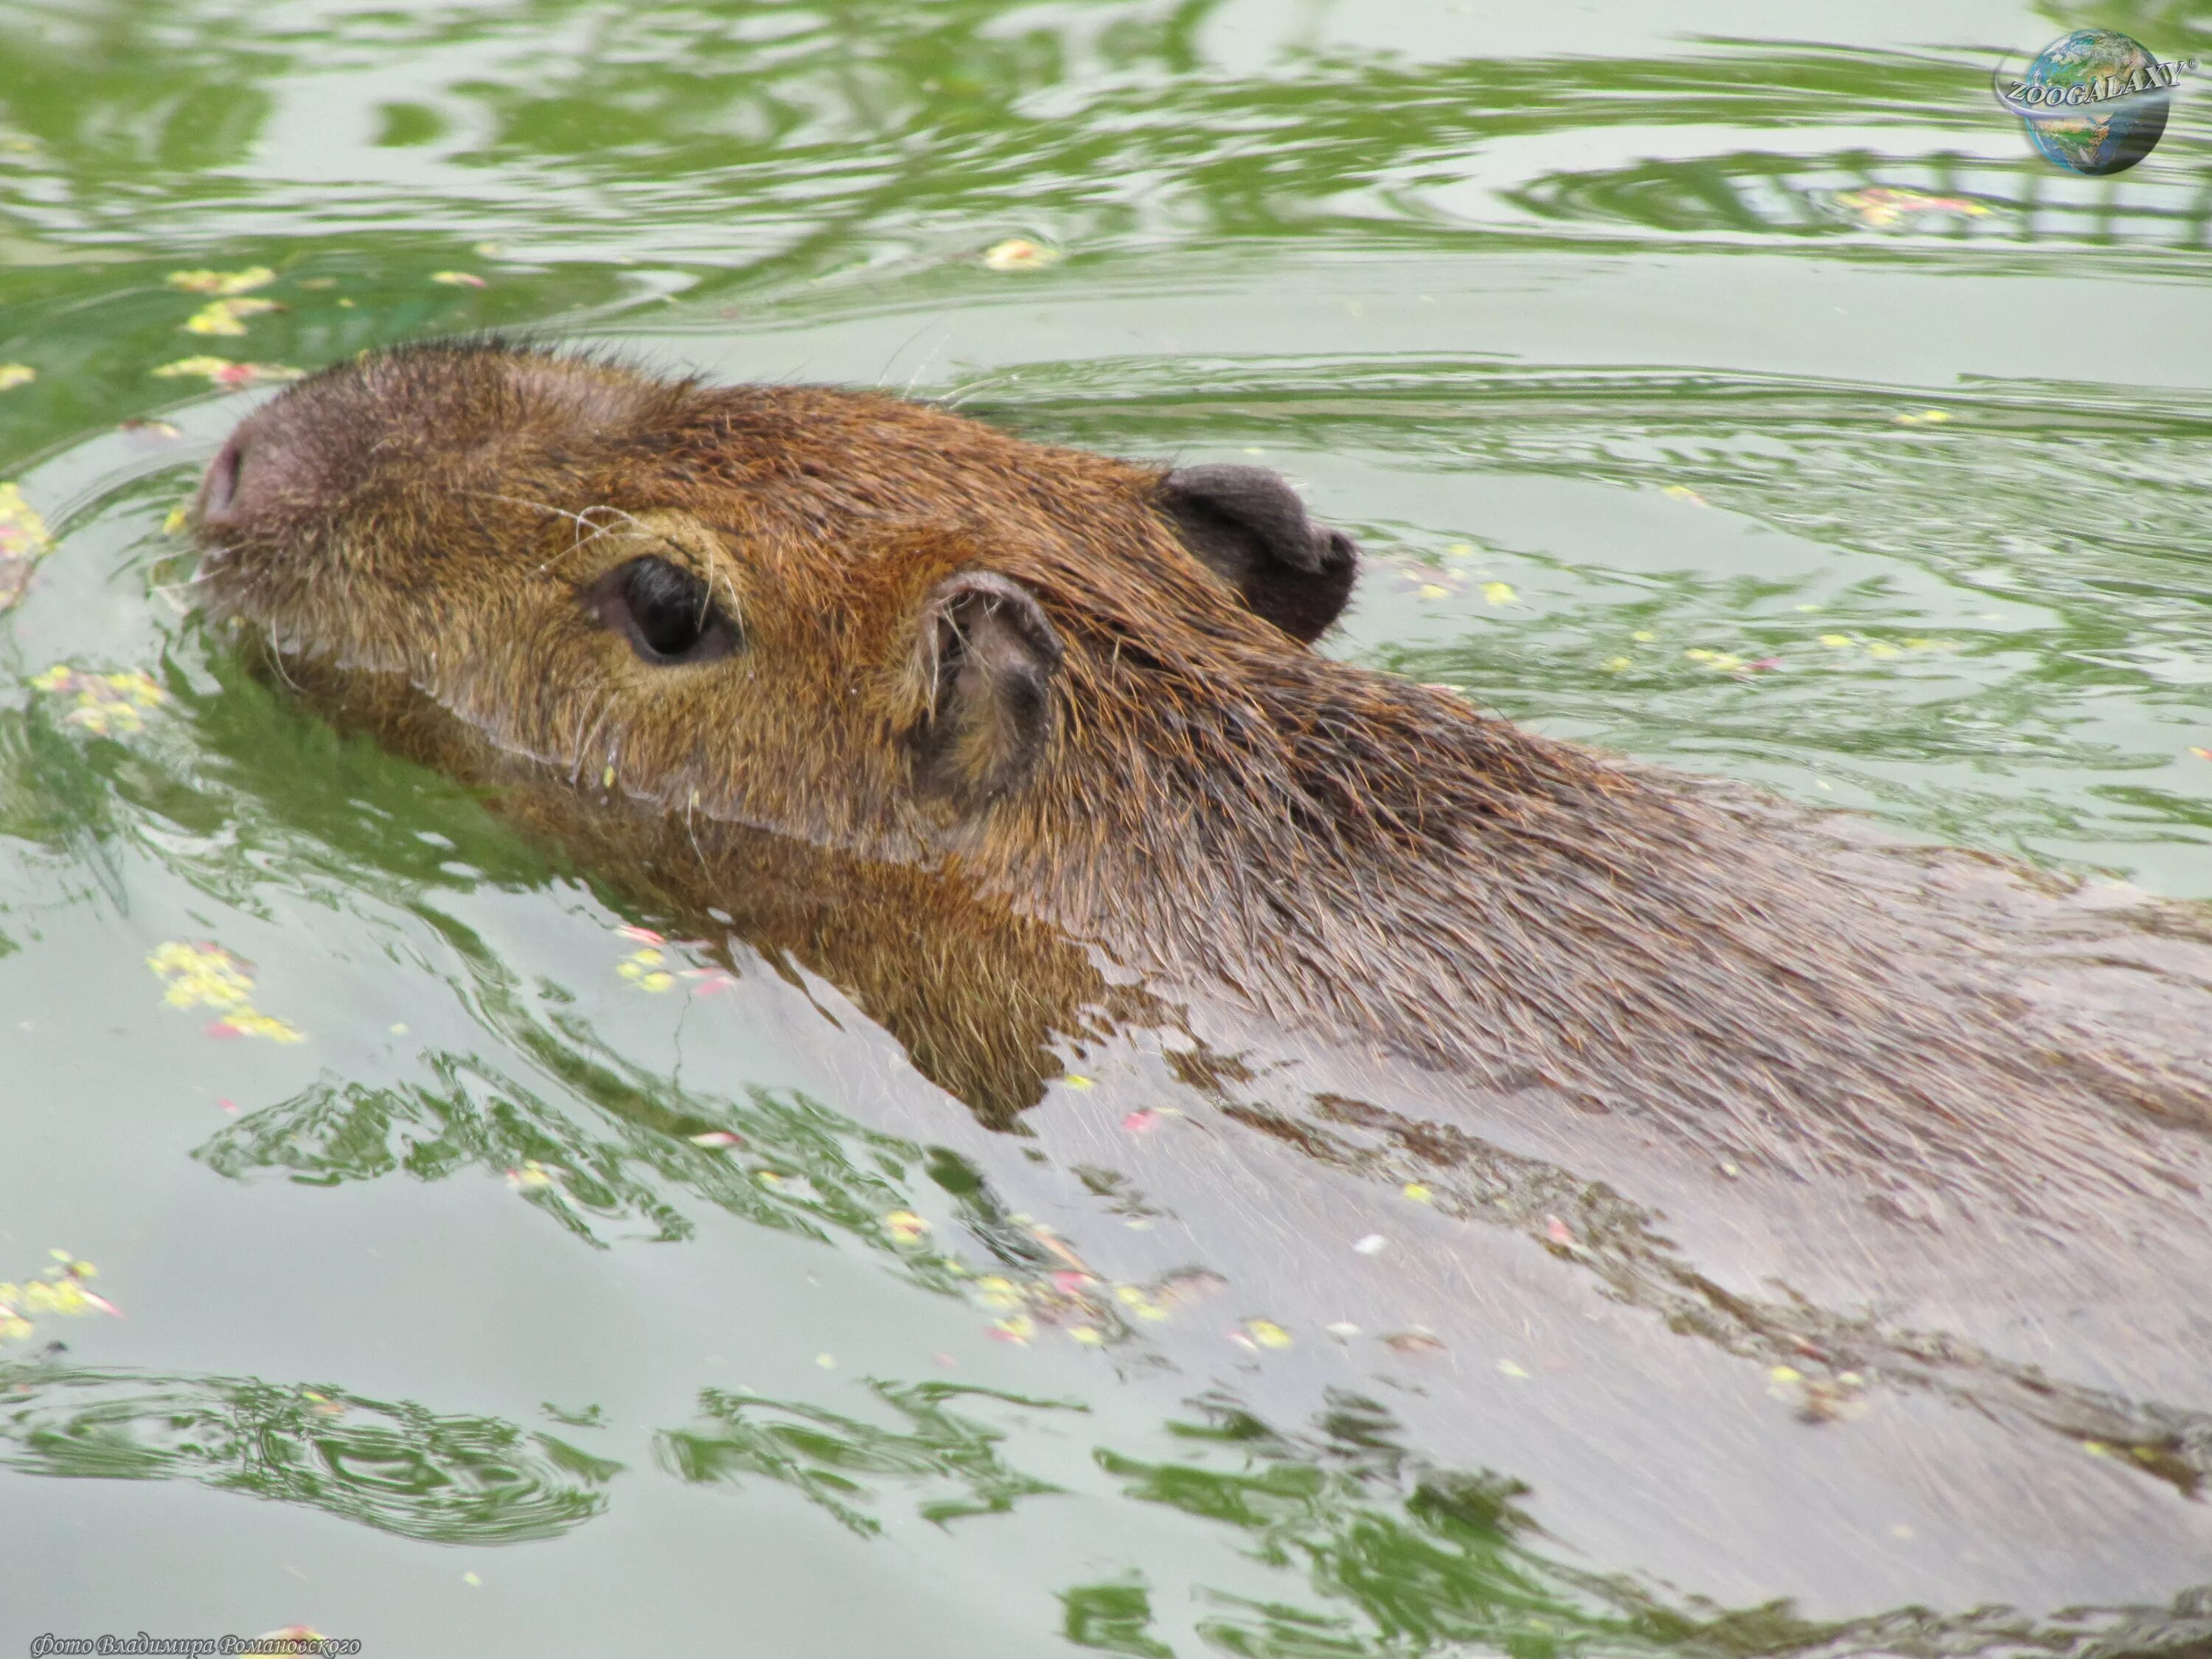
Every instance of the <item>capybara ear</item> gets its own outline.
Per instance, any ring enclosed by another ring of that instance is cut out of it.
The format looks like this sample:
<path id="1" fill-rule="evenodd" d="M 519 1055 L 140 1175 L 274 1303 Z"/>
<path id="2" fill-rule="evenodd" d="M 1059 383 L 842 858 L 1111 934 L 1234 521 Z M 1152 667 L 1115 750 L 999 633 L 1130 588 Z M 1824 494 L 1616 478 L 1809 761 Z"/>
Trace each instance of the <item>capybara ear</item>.
<path id="1" fill-rule="evenodd" d="M 1033 596 L 1017 582 L 993 573 L 970 570 L 948 578 L 933 590 L 923 610 L 916 655 L 926 701 L 922 717 L 911 733 L 917 787 L 965 807 L 979 806 L 1024 781 L 1042 755 L 1054 727 L 1053 687 L 1064 653 L 1056 632 Z"/>
<path id="2" fill-rule="evenodd" d="M 1300 641 L 1311 642 L 1335 622 L 1348 599 L 1357 572 L 1357 545 L 1346 533 L 1313 523 L 1295 490 L 1280 475 L 1261 467 L 1212 463 L 1170 471 L 1160 483 L 1160 504 L 1193 554 L 1239 592 L 1250 609 Z"/>

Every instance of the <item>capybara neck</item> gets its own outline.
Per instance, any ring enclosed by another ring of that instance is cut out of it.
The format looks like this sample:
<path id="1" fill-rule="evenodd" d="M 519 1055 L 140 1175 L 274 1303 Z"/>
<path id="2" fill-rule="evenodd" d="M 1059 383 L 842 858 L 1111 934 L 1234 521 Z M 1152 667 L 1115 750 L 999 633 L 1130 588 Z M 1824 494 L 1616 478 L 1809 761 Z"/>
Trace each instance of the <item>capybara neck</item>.
<path id="1" fill-rule="evenodd" d="M 1883 1188 L 1934 1184 L 2037 1209 L 2051 1194 L 2171 1194 L 2176 1174 L 2146 1115 L 2212 1127 L 2212 1086 L 2203 1065 L 2106 1053 L 2100 1038 L 2014 994 L 2025 948 L 1901 854 L 1850 854 L 1800 814 L 1614 762 L 1480 714 L 1456 696 L 1325 657 L 1310 647 L 1346 603 L 1356 555 L 1273 474 L 1243 466 L 1163 469 L 1027 442 L 933 407 L 818 387 L 702 388 L 596 360 L 483 343 L 374 354 L 299 384 L 248 419 L 210 467 L 198 512 L 208 607 L 255 630 L 316 684 L 398 681 L 487 744 L 560 779 L 579 820 L 622 803 L 689 842 L 697 908 L 729 914 L 744 872 L 714 848 L 776 836 L 863 866 L 917 872 L 1018 921 L 1022 943 L 972 988 L 945 982 L 897 1034 L 914 1048 L 1000 1019 L 1025 950 L 1053 999 L 1096 999 L 1064 952 L 1092 951 L 1175 996 L 1227 996 L 1304 1040 L 1383 1047 L 1486 1095 L 1535 1088 L 1568 1109 L 1631 1115 L 1719 1159 L 1849 1169 Z M 890 914 L 848 940 L 844 978 L 884 985 L 929 967 Z M 381 721 L 394 742 L 417 716 Z"/>

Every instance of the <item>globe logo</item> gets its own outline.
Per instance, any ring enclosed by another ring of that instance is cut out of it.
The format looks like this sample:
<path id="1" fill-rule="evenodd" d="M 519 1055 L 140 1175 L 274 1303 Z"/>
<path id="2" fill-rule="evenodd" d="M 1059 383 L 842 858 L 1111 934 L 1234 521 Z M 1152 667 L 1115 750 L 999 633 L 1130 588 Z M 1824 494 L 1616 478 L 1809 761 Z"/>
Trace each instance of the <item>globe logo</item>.
<path id="1" fill-rule="evenodd" d="M 2046 46 L 2021 76 L 1999 75 L 1996 89 L 2000 102 L 2023 119 L 2033 145 L 2050 161 L 2085 176 L 2107 176 L 2131 168 L 2148 155 L 2164 131 L 2171 95 L 2182 73 L 2196 69 L 2195 60 L 2160 61 L 2136 40 L 2117 31 L 2081 28 Z"/>

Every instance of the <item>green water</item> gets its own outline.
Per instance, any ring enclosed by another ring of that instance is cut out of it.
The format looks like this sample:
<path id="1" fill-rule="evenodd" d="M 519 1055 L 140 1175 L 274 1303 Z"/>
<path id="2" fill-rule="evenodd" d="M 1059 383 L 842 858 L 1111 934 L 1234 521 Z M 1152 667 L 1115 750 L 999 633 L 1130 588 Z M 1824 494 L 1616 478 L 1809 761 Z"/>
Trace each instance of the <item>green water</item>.
<path id="1" fill-rule="evenodd" d="M 1239 1378 L 1284 1358 L 1256 1346 L 1197 1376 L 1022 1328 L 994 1278 L 1056 1266 L 942 1139 L 946 1102 L 873 1033 L 829 1027 L 804 997 L 720 981 L 696 951 L 641 963 L 617 902 L 497 826 L 458 789 L 322 732 L 247 677 L 180 604 L 190 556 L 162 523 L 253 393 L 155 371 L 195 356 L 307 368 L 368 346 L 494 325 L 611 343 L 655 365 L 908 387 L 1032 434 L 1133 454 L 1274 464 L 1370 556 L 1340 651 L 1471 693 L 1542 728 L 1875 814 L 1914 831 L 2212 896 L 2212 124 L 2185 90 L 2151 160 L 2116 179 L 2074 179 L 2040 161 L 1988 90 L 1992 66 L 2079 26 L 2124 27 L 2163 58 L 2212 52 L 2212 6 L 1708 5 L 1688 30 L 1639 5 L 1498 9 L 1425 0 L 495 6 L 0 3 L 0 467 L 52 536 L 0 647 L 0 1281 L 40 1274 L 66 1246 L 124 1316 L 41 1310 L 0 1346 L 0 1649 L 53 1634 L 221 1635 L 304 1622 L 380 1654 L 1366 1656 L 1862 1650 L 1912 1623 L 1881 1590 L 1834 1577 L 1728 1584 L 1721 1606 L 1547 1528 L 1537 1471 L 1431 1468 L 1364 1397 L 1317 1421 L 1271 1420 Z M 1946 1651 L 1996 1650 L 2051 1610 L 1980 1615 L 1966 1591 L 1929 1601 Z M 212 301 L 172 275 L 270 268 L 221 334 L 187 328 Z M 1020 236 L 1065 255 L 1043 269 L 993 270 L 984 252 Z"/>

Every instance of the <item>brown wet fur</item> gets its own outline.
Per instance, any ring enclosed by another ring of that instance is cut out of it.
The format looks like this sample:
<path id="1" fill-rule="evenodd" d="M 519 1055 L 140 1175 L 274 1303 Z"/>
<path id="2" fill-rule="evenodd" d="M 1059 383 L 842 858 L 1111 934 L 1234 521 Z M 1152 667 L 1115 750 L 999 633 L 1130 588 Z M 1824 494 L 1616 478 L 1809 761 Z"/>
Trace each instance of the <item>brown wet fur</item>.
<path id="1" fill-rule="evenodd" d="M 1928 860 L 1846 845 L 1796 811 L 1534 735 L 1443 691 L 1325 657 L 1304 643 L 1350 580 L 1343 559 L 1289 599 L 1194 551 L 1190 516 L 1155 466 L 1028 442 L 960 416 L 868 392 L 665 381 L 610 361 L 483 342 L 368 355 L 288 390 L 240 428 L 239 498 L 202 518 L 206 604 L 262 637 L 317 702 L 460 775 L 507 789 L 532 826 L 640 868 L 653 891 L 841 983 L 939 1081 L 1002 1122 L 1059 1069 L 1052 1043 L 1196 997 L 1222 998 L 1307 1041 L 1387 1049 L 1488 1095 L 1539 1087 L 1565 1111 L 1624 1114 L 1711 1158 L 1857 1178 L 1870 1193 L 1932 1190 L 2036 1216 L 2202 1209 L 2192 1183 L 2212 1110 L 2203 1030 L 2116 1039 L 2035 994 L 2064 940 L 2010 927 Z M 647 556 L 703 580 L 738 643 L 726 656 L 675 666 L 645 662 L 594 596 Z M 2168 930 L 2203 931 L 2188 907 L 2148 908 Z"/>

